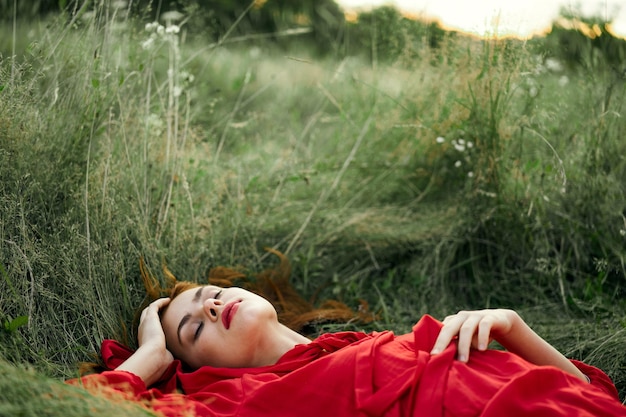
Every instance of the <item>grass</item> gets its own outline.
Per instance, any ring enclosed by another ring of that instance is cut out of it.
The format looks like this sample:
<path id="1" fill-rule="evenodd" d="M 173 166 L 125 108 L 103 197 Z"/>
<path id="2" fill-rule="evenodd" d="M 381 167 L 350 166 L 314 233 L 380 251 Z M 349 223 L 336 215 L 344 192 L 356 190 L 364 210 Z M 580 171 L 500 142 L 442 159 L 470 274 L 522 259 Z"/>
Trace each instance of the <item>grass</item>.
<path id="1" fill-rule="evenodd" d="M 100 395 L 91 395 L 83 388 L 71 386 L 62 382 L 49 378 L 31 369 L 12 365 L 4 361 L 0 361 L 0 368 L 4 379 L 2 395 L 0 393 L 0 416 L 59 416 L 63 415 L 80 416 L 109 416 L 113 413 L 120 416 L 147 416 L 156 415 L 137 405 L 113 396 L 106 397 L 104 393 Z"/>
<path id="2" fill-rule="evenodd" d="M 406 67 L 350 57 L 340 61 L 320 59 L 300 48 L 286 53 L 265 44 L 209 49 L 191 34 L 166 32 L 114 17 L 68 29 L 57 21 L 19 23 L 15 46 L 12 27 L 0 28 L 0 266 L 0 367 L 10 376 L 2 381 L 2 416 L 11 414 L 24 398 L 44 398 L 21 410 L 26 416 L 47 409 L 46 393 L 73 390 L 54 381 L 75 376 L 78 361 L 89 360 L 103 338 L 121 338 L 144 294 L 137 265 L 141 256 L 158 277 L 162 260 L 181 279 L 202 280 L 209 268 L 224 264 L 255 272 L 274 263 L 262 247 L 273 247 L 287 253 L 294 266 L 293 283 L 306 296 L 340 299 L 355 307 L 363 298 L 381 317 L 374 324 L 325 324 L 318 331 L 350 329 L 406 331 L 426 311 L 440 318 L 461 308 L 508 307 L 517 309 L 543 336 L 568 355 L 601 367 L 613 377 L 623 398 L 626 394 L 624 318 L 625 151 L 624 85 L 612 72 L 553 72 L 538 70 L 535 54 L 522 42 L 453 40 Z"/>

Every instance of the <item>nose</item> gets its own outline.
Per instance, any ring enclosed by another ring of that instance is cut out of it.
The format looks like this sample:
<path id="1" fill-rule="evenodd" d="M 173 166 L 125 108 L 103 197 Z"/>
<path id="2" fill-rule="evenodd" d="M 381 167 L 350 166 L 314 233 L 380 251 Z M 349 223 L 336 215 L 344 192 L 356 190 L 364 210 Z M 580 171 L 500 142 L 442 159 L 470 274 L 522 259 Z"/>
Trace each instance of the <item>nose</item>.
<path id="1" fill-rule="evenodd" d="M 219 319 L 219 314 L 223 305 L 223 303 L 221 300 L 213 298 L 209 298 L 204 301 L 203 306 L 203 310 L 206 315 L 211 321 L 215 322 Z"/>

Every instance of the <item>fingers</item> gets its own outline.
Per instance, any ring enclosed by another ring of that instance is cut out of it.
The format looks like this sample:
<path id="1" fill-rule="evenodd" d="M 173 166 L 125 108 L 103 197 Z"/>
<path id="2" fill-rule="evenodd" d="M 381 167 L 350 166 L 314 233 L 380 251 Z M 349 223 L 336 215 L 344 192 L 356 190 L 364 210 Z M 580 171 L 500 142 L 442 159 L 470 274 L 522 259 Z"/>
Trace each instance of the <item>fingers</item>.
<path id="1" fill-rule="evenodd" d="M 444 326 L 442 327 L 433 347 L 430 354 L 437 354 L 443 351 L 452 341 L 458 332 L 454 330 L 450 323 L 456 316 L 447 316 L 443 321 Z"/>
<path id="2" fill-rule="evenodd" d="M 151 303 L 142 311 L 141 315 L 140 320 L 143 320 L 146 316 L 148 314 L 154 313 L 158 313 L 160 309 L 168 305 L 171 300 L 171 299 L 166 297 L 164 298 L 160 298 L 156 300 Z"/>
<path id="3" fill-rule="evenodd" d="M 457 357 L 460 362 L 467 362 L 469 358 L 469 354 L 473 339 L 479 325 L 481 318 L 475 315 L 460 315 L 459 320 L 461 323 L 458 334 Z"/>
<path id="4" fill-rule="evenodd" d="M 457 346 L 457 359 L 463 362 L 469 361 L 470 349 L 473 347 L 482 351 L 486 350 L 490 340 L 492 332 L 496 323 L 496 318 L 491 310 L 482 310 L 480 311 L 462 311 L 454 315 L 446 317 L 443 322 L 443 326 L 433 347 L 430 354 L 436 354 L 441 352 L 452 342 L 455 337 L 458 337 Z"/>
<path id="5" fill-rule="evenodd" d="M 141 314 L 138 330 L 138 342 L 140 346 L 149 342 L 164 345 L 165 341 L 165 338 L 161 324 L 159 314 L 159 310 L 169 304 L 170 300 L 169 298 L 161 298 L 154 301 L 143 310 Z"/>
<path id="6" fill-rule="evenodd" d="M 478 333 L 476 347 L 479 351 L 483 351 L 487 349 L 487 347 L 490 342 L 491 333 L 493 329 L 494 323 L 493 317 L 487 316 L 482 318 L 482 319 L 479 323 Z"/>

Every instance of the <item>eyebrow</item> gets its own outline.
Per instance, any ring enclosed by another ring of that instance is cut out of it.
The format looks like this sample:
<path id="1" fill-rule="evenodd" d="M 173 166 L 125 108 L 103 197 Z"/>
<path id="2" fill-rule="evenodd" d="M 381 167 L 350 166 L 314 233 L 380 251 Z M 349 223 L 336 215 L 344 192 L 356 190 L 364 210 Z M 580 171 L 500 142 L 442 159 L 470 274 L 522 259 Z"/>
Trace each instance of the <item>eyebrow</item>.
<path id="1" fill-rule="evenodd" d="M 182 345 L 181 334 L 181 330 L 184 325 L 189 321 L 191 317 L 191 313 L 187 313 L 181 320 L 178 326 L 177 331 L 177 335 L 179 343 L 180 344 Z M 195 293 L 192 302 L 198 302 L 201 296 L 204 287 L 200 287 Z"/>

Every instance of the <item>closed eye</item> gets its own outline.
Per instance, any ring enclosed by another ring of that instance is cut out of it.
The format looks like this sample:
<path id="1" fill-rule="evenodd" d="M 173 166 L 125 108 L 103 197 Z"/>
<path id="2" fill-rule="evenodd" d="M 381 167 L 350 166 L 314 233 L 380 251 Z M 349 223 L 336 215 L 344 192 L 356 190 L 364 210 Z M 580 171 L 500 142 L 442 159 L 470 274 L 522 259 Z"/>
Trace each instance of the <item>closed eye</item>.
<path id="1" fill-rule="evenodd" d="M 204 326 L 204 322 L 200 322 L 196 331 L 193 338 L 193 342 L 195 342 L 198 338 Z"/>

